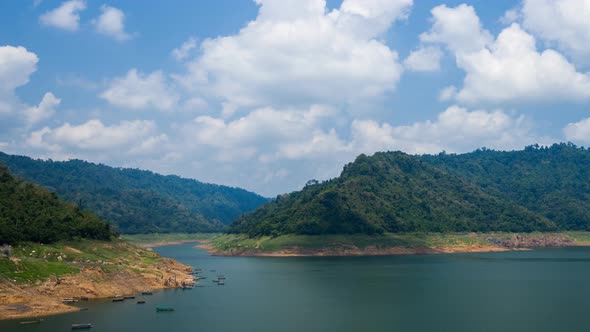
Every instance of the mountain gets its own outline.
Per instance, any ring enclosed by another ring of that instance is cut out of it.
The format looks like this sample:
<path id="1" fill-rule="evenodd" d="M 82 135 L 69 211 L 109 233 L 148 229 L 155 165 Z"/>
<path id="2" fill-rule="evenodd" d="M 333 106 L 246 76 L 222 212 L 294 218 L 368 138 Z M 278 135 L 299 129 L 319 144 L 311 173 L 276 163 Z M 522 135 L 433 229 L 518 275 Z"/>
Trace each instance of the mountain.
<path id="1" fill-rule="evenodd" d="M 530 146 L 521 151 L 498 151 L 482 149 L 466 154 L 441 154 L 434 156 L 423 156 L 420 160 L 449 173 L 463 178 L 493 194 L 507 198 L 553 221 L 562 230 L 590 230 L 590 150 L 577 147 L 570 143 L 560 143 L 548 147 Z"/>
<path id="2" fill-rule="evenodd" d="M 291 234 L 316 234 L 406 232 L 425 231 L 433 232 L 454 231 L 505 231 L 514 232 L 547 231 L 559 229 L 555 222 L 518 204 L 508 196 L 488 191 L 475 183 L 455 173 L 438 168 L 416 156 L 407 155 L 401 152 L 381 152 L 369 157 L 361 154 L 353 163 L 347 164 L 338 178 L 321 183 L 311 181 L 303 190 L 278 197 L 273 201 L 237 219 L 230 227 L 230 232 L 245 233 L 251 236 Z"/>
<path id="3" fill-rule="evenodd" d="M 0 164 L 0 244 L 10 244 L 27 241 L 42 243 L 48 243 L 75 238 L 82 238 L 102 240 L 109 240 L 112 234 L 109 224 L 101 220 L 91 212 L 81 210 L 71 203 L 67 203 L 59 199 L 56 194 L 52 193 L 45 189 L 30 183 L 21 181 L 12 176 L 6 167 Z"/>
<path id="4" fill-rule="evenodd" d="M 253 210 L 269 200 L 256 194 L 242 189 L 204 183 L 175 176 L 165 176 L 143 170 L 119 168 L 77 160 L 73 160 L 62 162 L 38 160 L 22 156 L 9 155 L 0 152 L 0 162 L 4 163 L 16 176 L 42 185 L 65 200 L 79 205 L 83 209 L 88 209 L 96 212 L 98 216 L 112 223 L 117 231 L 129 234 L 183 232 L 191 233 L 220 231 L 240 214 Z"/>

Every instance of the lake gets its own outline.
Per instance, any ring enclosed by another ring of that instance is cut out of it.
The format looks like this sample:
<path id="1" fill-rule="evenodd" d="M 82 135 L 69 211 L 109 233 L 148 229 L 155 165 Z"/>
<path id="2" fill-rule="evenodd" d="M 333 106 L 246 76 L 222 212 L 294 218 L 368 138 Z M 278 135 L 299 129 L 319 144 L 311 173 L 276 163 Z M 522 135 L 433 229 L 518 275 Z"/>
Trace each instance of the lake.
<path id="1" fill-rule="evenodd" d="M 72 323 L 92 322 L 95 326 L 92 331 L 213 331 L 217 332 L 230 331 L 339 331 L 454 331 L 586 331 L 590 325 L 590 248 L 568 248 L 518 252 L 375 257 L 342 257 L 276 258 L 214 257 L 194 248 L 192 244 L 155 248 L 162 255 L 202 269 L 208 279 L 200 281 L 201 287 L 190 290 L 171 290 L 154 292 L 154 296 L 145 296 L 146 304 L 138 306 L 133 299 L 117 304 L 106 300 L 83 303 L 87 311 L 48 317 L 41 325 L 20 325 L 15 321 L 0 322 L 0 331 L 69 331 Z M 176 312 L 155 313 L 154 305 L 171 305 Z M 218 274 L 224 274 L 227 278 L 224 287 L 211 282 Z"/>

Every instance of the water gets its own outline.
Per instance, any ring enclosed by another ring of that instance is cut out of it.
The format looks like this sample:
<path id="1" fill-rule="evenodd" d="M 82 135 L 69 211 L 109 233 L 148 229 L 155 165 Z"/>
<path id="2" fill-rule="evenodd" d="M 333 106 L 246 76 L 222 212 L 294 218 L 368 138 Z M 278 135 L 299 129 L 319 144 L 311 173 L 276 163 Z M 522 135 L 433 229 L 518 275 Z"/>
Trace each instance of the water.
<path id="1" fill-rule="evenodd" d="M 69 331 L 71 323 L 92 322 L 95 326 L 91 331 L 170 331 L 274 331 L 454 331 L 587 331 L 590 325 L 590 248 L 573 248 L 503 253 L 376 257 L 300 258 L 267 258 L 211 257 L 187 244 L 157 248 L 161 254 L 202 269 L 208 278 L 200 282 L 204 287 L 187 290 L 172 290 L 156 292 L 152 295 L 118 303 L 103 301 L 83 303 L 90 311 L 48 317 L 41 325 L 20 325 L 15 321 L 0 322 L 0 332 L 25 331 Z M 177 311 L 169 313 L 155 313 L 154 305 L 172 305 Z M 226 286 L 217 286 L 211 281 L 220 272 L 227 277 Z M 140 298 L 145 298 L 148 302 L 142 306 L 135 303 Z"/>

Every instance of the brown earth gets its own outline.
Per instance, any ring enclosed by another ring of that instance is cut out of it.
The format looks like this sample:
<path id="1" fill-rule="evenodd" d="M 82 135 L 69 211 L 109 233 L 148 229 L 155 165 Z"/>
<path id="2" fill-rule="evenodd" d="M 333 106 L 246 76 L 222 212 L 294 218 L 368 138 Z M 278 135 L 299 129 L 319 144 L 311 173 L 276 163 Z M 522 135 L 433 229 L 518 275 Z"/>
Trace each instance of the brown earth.
<path id="1" fill-rule="evenodd" d="M 51 278 L 33 285 L 20 285 L 5 280 L 0 282 L 0 319 L 12 319 L 30 317 L 36 317 L 76 311 L 80 309 L 62 303 L 63 299 L 86 297 L 90 299 L 105 298 L 130 294 L 135 294 L 145 290 L 153 290 L 180 287 L 183 280 L 194 279 L 190 274 L 192 268 L 170 259 L 161 258 L 160 262 L 148 269 L 137 266 L 129 266 L 122 269 L 114 270 L 98 266 L 82 268 L 80 273 L 59 278 Z"/>

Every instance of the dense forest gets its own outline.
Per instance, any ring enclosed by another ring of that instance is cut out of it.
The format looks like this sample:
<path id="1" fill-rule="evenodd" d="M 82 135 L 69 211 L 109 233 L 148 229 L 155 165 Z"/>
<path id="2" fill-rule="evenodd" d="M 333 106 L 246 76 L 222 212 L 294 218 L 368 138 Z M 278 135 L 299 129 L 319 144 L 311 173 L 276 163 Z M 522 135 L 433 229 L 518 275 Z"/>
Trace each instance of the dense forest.
<path id="1" fill-rule="evenodd" d="M 24 182 L 15 178 L 4 165 L 0 164 L 0 244 L 12 244 L 24 241 L 31 241 L 41 243 L 48 243 L 75 238 L 83 238 L 105 240 L 109 240 L 113 234 L 108 223 L 101 220 L 95 215 L 88 211 L 83 211 L 73 204 L 60 200 L 55 193 L 50 192 L 43 188 L 28 182 Z"/>
<path id="2" fill-rule="evenodd" d="M 265 235 L 298 234 L 374 233 L 427 231 L 431 232 L 500 231 L 516 232 L 547 231 L 571 228 L 557 222 L 551 213 L 541 214 L 521 204 L 511 196 L 502 194 L 497 190 L 490 190 L 458 172 L 453 172 L 433 166 L 431 158 L 407 155 L 401 152 L 380 152 L 370 157 L 361 155 L 352 163 L 345 166 L 340 177 L 321 183 L 311 180 L 303 190 L 280 196 L 273 201 L 237 219 L 230 227 L 230 232 L 245 233 L 251 236 Z M 490 183 L 503 180 L 492 171 L 484 175 Z M 515 178 L 528 176 L 526 181 L 541 181 L 541 177 L 512 173 Z M 515 158 L 526 158 L 526 152 L 512 154 Z M 566 168 L 562 170 L 552 176 L 569 172 Z M 536 184 L 530 184 L 524 191 L 532 189 Z M 554 157 L 553 162 L 558 163 L 560 157 Z M 574 178 L 582 173 L 576 173 L 570 177 Z M 543 186 L 540 190 L 551 190 Z M 582 163 L 586 158 L 577 160 Z M 587 187 L 587 170 L 585 179 Z"/>
<path id="3" fill-rule="evenodd" d="M 482 149 L 466 154 L 441 154 L 434 156 L 422 156 L 422 160 L 438 168 L 463 178 L 495 195 L 509 199 L 553 221 L 562 230 L 590 230 L 590 150 L 577 147 L 570 143 L 560 143 L 548 147 L 530 146 L 521 151 L 498 151 Z"/>
<path id="4" fill-rule="evenodd" d="M 204 183 L 175 176 L 164 176 L 152 172 L 133 169 L 116 168 L 77 160 L 62 162 L 37 160 L 22 156 L 9 155 L 0 152 L 0 162 L 5 163 L 11 172 L 20 178 L 40 184 L 63 199 L 78 205 L 82 208 L 94 211 L 102 218 L 112 223 L 115 229 L 121 233 L 134 234 L 142 233 L 197 232 L 209 232 L 220 231 L 240 214 L 253 210 L 269 200 L 258 195 L 242 189 Z"/>

